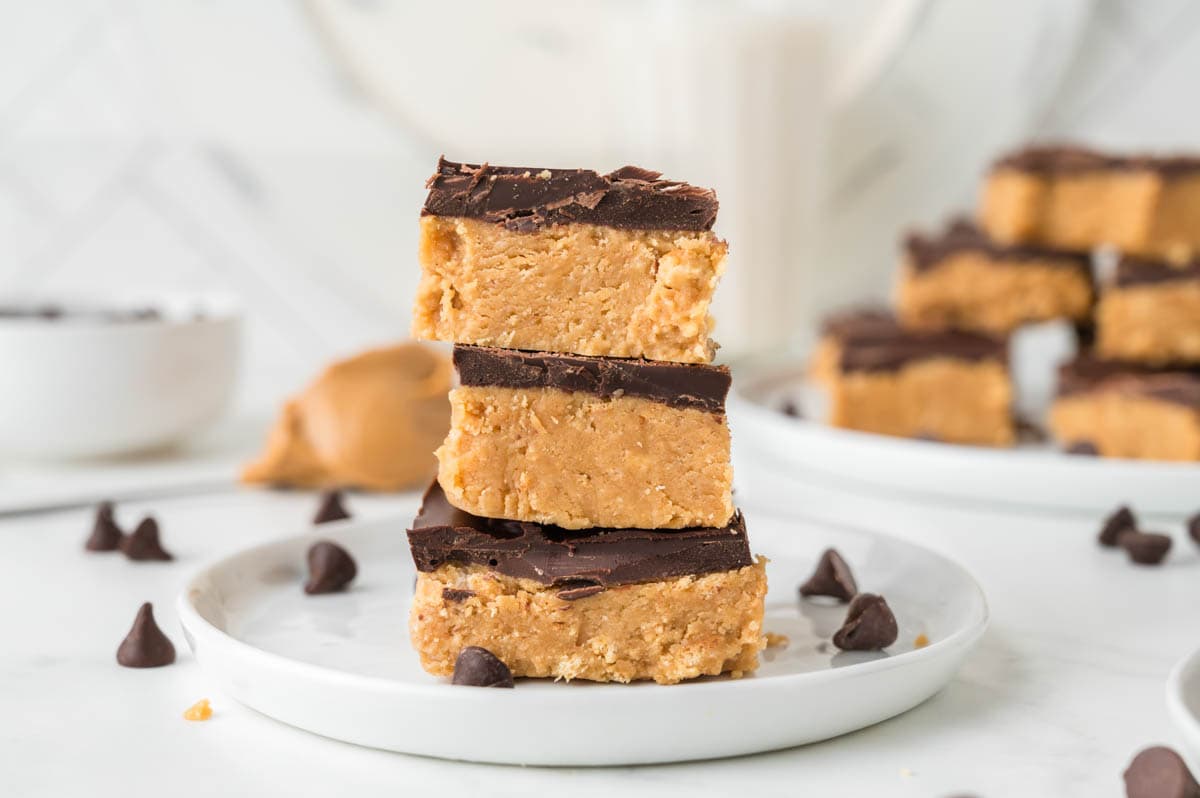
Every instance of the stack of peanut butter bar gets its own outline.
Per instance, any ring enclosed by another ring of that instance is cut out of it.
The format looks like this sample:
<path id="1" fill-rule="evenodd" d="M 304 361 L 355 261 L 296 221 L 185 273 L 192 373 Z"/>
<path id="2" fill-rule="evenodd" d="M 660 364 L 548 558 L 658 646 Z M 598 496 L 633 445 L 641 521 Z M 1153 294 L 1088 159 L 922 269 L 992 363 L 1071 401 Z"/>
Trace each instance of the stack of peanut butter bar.
<path id="1" fill-rule="evenodd" d="M 460 386 L 451 392 L 452 428 L 437 454 L 440 471 L 407 535 L 419 574 L 410 619 L 410 636 L 427 672 L 447 676 L 464 647 L 485 647 L 517 676 L 626 682 L 647 679 L 669 684 L 704 675 L 752 671 L 763 643 L 764 567 L 750 552 L 743 516 L 732 506 L 729 432 L 724 412 L 730 372 L 711 363 L 714 352 L 708 306 L 724 265 L 727 245 L 711 232 L 718 206 L 713 191 L 662 179 L 659 174 L 630 166 L 605 175 L 587 170 L 514 168 L 454 163 L 441 160 L 421 215 L 421 279 L 412 328 L 418 338 L 452 342 Z"/>
<path id="2" fill-rule="evenodd" d="M 1011 410 L 1012 386 L 1007 364 L 1007 339 L 1022 325 L 1053 320 L 1068 320 L 1080 331 L 1081 357 L 1063 366 L 1058 397 L 1050 416 L 1050 429 L 1065 448 L 1104 456 L 1200 460 L 1200 382 L 1192 370 L 1200 364 L 1200 259 L 1200 158 L 1115 156 L 1062 146 L 1028 148 L 998 159 L 985 178 L 977 222 L 958 218 L 937 235 L 911 234 L 905 240 L 896 282 L 895 312 L 845 313 L 828 320 L 813 366 L 814 374 L 831 388 L 833 425 L 879 433 L 1003 447 L 1017 440 Z M 1116 272 L 1097 286 L 1092 274 L 1093 254 L 1104 247 L 1120 253 Z"/>

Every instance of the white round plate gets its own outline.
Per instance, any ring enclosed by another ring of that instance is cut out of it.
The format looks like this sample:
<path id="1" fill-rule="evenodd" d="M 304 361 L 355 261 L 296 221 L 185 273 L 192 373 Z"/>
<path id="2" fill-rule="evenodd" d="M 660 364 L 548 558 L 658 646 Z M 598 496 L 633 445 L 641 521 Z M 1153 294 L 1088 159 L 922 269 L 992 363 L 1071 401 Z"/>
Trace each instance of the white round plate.
<path id="1" fill-rule="evenodd" d="M 1167 681 L 1167 702 L 1169 713 L 1185 743 L 1186 752 L 1194 764 L 1200 765 L 1200 649 L 1197 649 L 1174 667 Z"/>
<path id="2" fill-rule="evenodd" d="M 820 474 L 868 486 L 952 499 L 1074 511 L 1107 512 L 1120 503 L 1130 503 L 1140 512 L 1176 515 L 1194 513 L 1200 506 L 1200 464 L 1143 461 L 1069 455 L 1046 443 L 1022 444 L 1009 450 L 898 438 L 830 427 L 820 420 L 824 416 L 820 393 L 805 383 L 802 366 L 755 372 L 749 378 L 738 371 L 728 409 L 734 440 L 735 466 L 739 458 L 748 458 L 758 465 L 773 463 L 783 472 Z M 785 400 L 801 401 L 805 418 L 792 418 L 779 411 Z"/>
<path id="3" fill-rule="evenodd" d="M 423 672 L 407 638 L 407 614 L 415 572 L 406 545 L 405 521 L 353 521 L 324 525 L 318 533 L 283 540 L 240 552 L 199 572 L 179 599 L 179 611 L 187 640 L 202 667 L 231 696 L 259 712 L 311 732 L 365 746 L 454 759 L 530 765 L 616 765 L 715 758 L 789 747 L 839 735 L 903 713 L 943 688 L 986 627 L 988 607 L 977 583 L 959 566 L 925 549 L 875 534 L 758 516 L 749 519 L 755 549 L 770 556 L 766 631 L 789 636 L 790 644 L 765 650 L 759 672 L 743 679 L 713 678 L 672 686 L 519 680 L 514 690 L 457 687 Z M 845 607 L 798 601 L 796 591 L 826 546 L 836 546 L 855 570 L 861 590 L 884 594 L 899 620 L 900 638 L 886 653 L 840 653 L 827 642 L 844 617 Z M 301 590 L 305 550 L 318 537 L 337 540 L 353 553 L 361 569 L 348 593 L 310 597 Z M 914 648 L 917 635 L 927 635 L 929 646 Z"/>

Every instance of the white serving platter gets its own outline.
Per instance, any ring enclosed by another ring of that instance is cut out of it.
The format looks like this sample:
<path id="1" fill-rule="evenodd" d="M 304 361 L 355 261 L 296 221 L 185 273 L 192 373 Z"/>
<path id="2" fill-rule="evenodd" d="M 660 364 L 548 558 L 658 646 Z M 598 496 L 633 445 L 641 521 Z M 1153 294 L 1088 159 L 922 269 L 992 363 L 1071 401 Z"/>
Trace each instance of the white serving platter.
<path id="1" fill-rule="evenodd" d="M 840 735 L 887 719 L 920 704 L 947 684 L 985 629 L 989 612 L 979 586 L 963 568 L 928 550 L 880 534 L 758 515 L 748 519 L 754 549 L 770 557 L 766 631 L 789 636 L 787 646 L 766 649 L 760 670 L 745 679 L 713 678 L 672 686 L 519 680 L 514 690 L 457 687 L 423 672 L 406 636 L 407 615 L 414 573 L 405 538 L 405 519 L 324 524 L 320 531 L 248 549 L 208 566 L 194 576 L 178 601 L 186 637 L 201 666 L 232 697 L 267 716 L 326 737 L 376 748 L 455 759 L 533 765 L 611 765 L 708 759 L 789 747 Z M 897 643 L 883 653 L 840 653 L 828 641 L 844 616 L 845 607 L 798 600 L 796 590 L 827 546 L 837 547 L 855 569 L 860 589 L 884 594 L 897 615 L 901 631 Z M 318 537 L 335 539 L 353 553 L 361 568 L 349 593 L 312 597 L 301 592 L 305 550 Z M 913 645 L 919 634 L 931 641 L 924 648 Z"/>

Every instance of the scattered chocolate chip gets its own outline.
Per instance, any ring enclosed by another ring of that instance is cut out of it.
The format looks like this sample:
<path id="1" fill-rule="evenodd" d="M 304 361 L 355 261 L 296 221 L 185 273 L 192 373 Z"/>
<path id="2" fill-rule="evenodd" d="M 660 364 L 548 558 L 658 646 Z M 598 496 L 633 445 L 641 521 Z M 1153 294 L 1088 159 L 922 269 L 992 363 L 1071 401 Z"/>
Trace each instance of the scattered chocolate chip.
<path id="1" fill-rule="evenodd" d="M 1150 532 L 1126 531 L 1119 536 L 1119 545 L 1126 551 L 1133 562 L 1146 565 L 1158 565 L 1164 560 L 1172 545 L 1172 540 L 1168 535 Z"/>
<path id="2" fill-rule="evenodd" d="M 787 400 L 780 406 L 780 412 L 786 416 L 794 418 L 803 418 L 802 412 L 799 406 L 791 400 Z"/>
<path id="3" fill-rule="evenodd" d="M 124 667 L 137 668 L 149 668 L 169 665 L 175 661 L 175 651 L 174 646 L 157 625 L 154 618 L 152 604 L 147 602 L 141 605 L 131 629 L 118 648 L 116 656 L 118 663 Z"/>
<path id="4" fill-rule="evenodd" d="M 858 592 L 856 582 L 847 563 L 835 549 L 830 548 L 823 553 L 813 573 L 808 580 L 799 587 L 800 596 L 826 596 L 835 598 L 844 603 L 851 601 Z"/>
<path id="5" fill-rule="evenodd" d="M 1187 528 L 1189 535 L 1194 542 L 1200 545 L 1200 513 L 1198 513 L 1187 520 Z"/>
<path id="6" fill-rule="evenodd" d="M 339 490 L 332 490 L 322 493 L 318 510 L 313 519 L 313 524 L 318 524 L 351 518 L 350 514 L 343 505 L 343 493 Z"/>
<path id="7" fill-rule="evenodd" d="M 96 514 L 91 533 L 85 544 L 86 550 L 97 552 L 118 550 L 123 534 L 113 517 L 114 507 L 112 502 L 106 501 L 97 506 Z"/>
<path id="8" fill-rule="evenodd" d="M 1128 798 L 1200 798 L 1200 788 L 1182 758 L 1172 749 L 1160 745 L 1142 750 L 1136 755 L 1124 773 L 1124 781 Z"/>
<path id="9" fill-rule="evenodd" d="M 444 588 L 442 591 L 442 600 L 452 602 L 461 602 L 476 595 L 475 591 L 467 589 L 460 589 Z"/>
<path id="10" fill-rule="evenodd" d="M 356 563 L 349 553 L 339 545 L 330 541 L 322 540 L 312 545 L 307 552 L 307 562 L 310 576 L 304 586 L 305 593 L 312 595 L 342 591 L 357 575 Z"/>
<path id="11" fill-rule="evenodd" d="M 1122 534 L 1128 532 L 1135 532 L 1137 528 L 1137 521 L 1129 507 L 1123 505 L 1105 520 L 1098 537 L 1100 545 L 1108 547 L 1115 547 L 1119 545 L 1119 540 Z"/>
<path id="12" fill-rule="evenodd" d="M 156 520 L 152 517 L 148 516 L 141 521 L 132 533 L 123 537 L 120 542 L 120 549 L 128 559 L 139 561 L 172 561 L 174 557 L 161 546 L 159 535 L 159 528 Z"/>
<path id="13" fill-rule="evenodd" d="M 456 660 L 452 678 L 453 685 L 484 687 L 514 688 L 512 673 L 506 664 L 485 648 L 474 646 L 463 648 Z"/>
<path id="14" fill-rule="evenodd" d="M 1099 450 L 1094 444 L 1089 441 L 1076 441 L 1068 445 L 1065 450 L 1066 454 L 1084 456 L 1099 456 Z"/>
<path id="15" fill-rule="evenodd" d="M 586 584 L 580 586 L 572 587 L 568 587 L 560 591 L 556 594 L 559 599 L 566 601 L 574 601 L 596 595 L 602 592 L 606 589 L 603 585 L 597 584 Z"/>
<path id="16" fill-rule="evenodd" d="M 898 626 L 894 615 L 882 596 L 868 593 L 860 593 L 850 602 L 844 624 L 833 636 L 833 644 L 843 651 L 867 651 L 880 650 L 895 642 L 898 636 Z"/>

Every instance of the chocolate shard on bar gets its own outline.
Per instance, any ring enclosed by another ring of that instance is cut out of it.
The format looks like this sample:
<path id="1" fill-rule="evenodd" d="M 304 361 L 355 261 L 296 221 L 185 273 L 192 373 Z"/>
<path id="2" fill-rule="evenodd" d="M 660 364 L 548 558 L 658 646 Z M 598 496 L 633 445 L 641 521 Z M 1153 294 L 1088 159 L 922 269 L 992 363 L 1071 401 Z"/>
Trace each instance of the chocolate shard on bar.
<path id="1" fill-rule="evenodd" d="M 957 330 L 922 330 L 897 328 L 891 337 L 868 335 L 856 337 L 852 334 L 842 340 L 839 368 L 843 372 L 866 371 L 890 371 L 898 369 L 912 362 L 934 358 L 943 358 L 975 362 L 992 360 L 1007 364 L 1007 340 L 1003 338 Z"/>
<path id="2" fill-rule="evenodd" d="M 469 514 L 451 506 L 436 481 L 425 494 L 420 512 L 407 533 L 417 570 L 429 573 L 446 564 L 483 566 L 500 574 L 563 588 L 571 598 L 593 593 L 585 588 L 596 586 L 604 588 L 740 569 L 753 564 L 743 517 L 738 511 L 724 528 L 692 528 L 679 530 L 601 529 L 567 530 L 542 524 L 488 519 Z"/>
<path id="3" fill-rule="evenodd" d="M 731 381 L 729 368 L 722 366 L 594 357 L 541 352 L 531 352 L 456 344 L 453 354 L 454 365 L 464 386 L 524 389 L 549 388 L 562 391 L 588 393 L 604 398 L 627 396 L 647 399 L 676 408 L 691 408 L 722 414 Z"/>
<path id="4" fill-rule="evenodd" d="M 494 166 L 451 162 L 441 157 L 434 175 L 427 181 L 428 195 L 421 215 L 467 217 L 498 224 L 520 233 L 559 223 L 584 223 L 624 229 L 711 230 L 719 207 L 714 191 L 681 182 L 663 180 L 660 173 L 629 165 L 605 175 L 586 169 L 556 169 Z"/>

